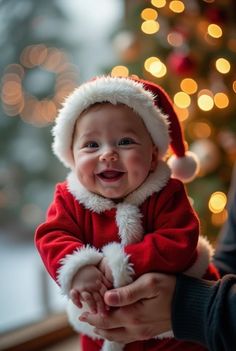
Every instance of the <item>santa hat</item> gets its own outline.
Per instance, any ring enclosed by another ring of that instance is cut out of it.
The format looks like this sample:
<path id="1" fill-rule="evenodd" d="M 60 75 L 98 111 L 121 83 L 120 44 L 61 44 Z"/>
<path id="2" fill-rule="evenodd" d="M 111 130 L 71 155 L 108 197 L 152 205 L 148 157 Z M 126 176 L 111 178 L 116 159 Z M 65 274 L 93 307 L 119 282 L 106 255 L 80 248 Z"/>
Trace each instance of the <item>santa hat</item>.
<path id="1" fill-rule="evenodd" d="M 73 168 L 73 162 L 72 151 L 71 147 L 75 124 L 82 112 L 90 106 L 96 103 L 108 102 L 115 105 L 119 103 L 127 105 L 137 113 L 142 119 L 153 140 L 159 151 L 159 158 L 161 159 L 165 156 L 170 144 L 173 151 L 174 155 L 169 158 L 168 163 L 172 171 L 172 176 L 186 182 L 190 181 L 194 178 L 198 171 L 198 162 L 196 156 L 192 153 L 185 150 L 185 145 L 180 124 L 172 103 L 165 91 L 159 86 L 151 82 L 135 78 L 127 77 L 129 78 L 118 77 L 102 76 L 83 84 L 74 90 L 70 96 L 65 101 L 55 122 L 55 125 L 52 132 L 54 137 L 53 146 L 53 150 L 55 154 L 66 167 Z"/>

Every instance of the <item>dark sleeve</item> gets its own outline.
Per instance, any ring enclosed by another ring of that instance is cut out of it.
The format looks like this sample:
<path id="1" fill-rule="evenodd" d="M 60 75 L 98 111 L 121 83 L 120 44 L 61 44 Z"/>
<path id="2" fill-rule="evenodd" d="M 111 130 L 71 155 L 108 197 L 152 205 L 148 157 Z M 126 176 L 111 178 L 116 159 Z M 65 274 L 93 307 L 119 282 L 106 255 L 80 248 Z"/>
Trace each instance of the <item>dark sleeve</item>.
<path id="1" fill-rule="evenodd" d="M 232 177 L 232 181 L 229 193 L 228 208 L 228 218 L 220 233 L 213 262 L 218 269 L 221 275 L 222 276 L 226 274 L 231 273 L 236 274 L 236 165 Z"/>
<path id="2" fill-rule="evenodd" d="M 225 276 L 217 282 L 207 281 L 181 275 L 177 276 L 176 290 L 173 298 L 172 309 L 172 325 L 174 334 L 177 339 L 197 342 L 205 346 L 211 351 L 231 351 L 236 349 L 236 275 L 229 275 Z"/>

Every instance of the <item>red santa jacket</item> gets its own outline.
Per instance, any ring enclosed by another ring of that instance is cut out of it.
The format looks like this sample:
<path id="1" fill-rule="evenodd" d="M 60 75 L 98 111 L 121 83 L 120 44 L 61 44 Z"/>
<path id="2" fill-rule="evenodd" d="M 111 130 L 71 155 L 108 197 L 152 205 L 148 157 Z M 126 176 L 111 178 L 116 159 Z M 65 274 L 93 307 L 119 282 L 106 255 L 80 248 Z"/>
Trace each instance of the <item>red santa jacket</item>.
<path id="1" fill-rule="evenodd" d="M 125 285 L 143 273 L 154 271 L 169 273 L 185 272 L 191 275 L 201 277 L 207 270 L 212 252 L 210 244 L 203 238 L 199 238 L 199 224 L 198 219 L 189 202 L 183 185 L 180 181 L 170 178 L 170 172 L 168 167 L 164 162 L 160 162 L 155 172 L 150 174 L 147 180 L 135 191 L 127 196 L 123 202 L 117 204 L 111 200 L 89 192 L 81 185 L 73 172 L 69 176 L 66 182 L 57 185 L 53 201 L 48 210 L 46 221 L 38 227 L 35 238 L 36 246 L 49 273 L 59 284 L 63 292 L 68 295 L 73 277 L 80 268 L 88 264 L 98 264 L 102 257 L 106 256 L 112 271 L 115 287 Z M 72 303 L 69 308 L 69 317 L 71 322 L 77 330 L 92 337 L 96 337 L 90 326 L 78 321 L 78 310 Z"/>

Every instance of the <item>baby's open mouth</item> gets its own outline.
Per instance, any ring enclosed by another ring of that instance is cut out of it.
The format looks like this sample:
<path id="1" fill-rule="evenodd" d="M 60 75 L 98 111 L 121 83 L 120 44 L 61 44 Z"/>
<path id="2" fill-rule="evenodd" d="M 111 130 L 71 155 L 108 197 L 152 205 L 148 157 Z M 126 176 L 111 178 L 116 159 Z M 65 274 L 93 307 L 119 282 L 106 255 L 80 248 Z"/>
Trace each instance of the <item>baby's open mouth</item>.
<path id="1" fill-rule="evenodd" d="M 103 180 L 108 181 L 114 181 L 119 179 L 123 176 L 124 172 L 120 171 L 112 170 L 107 170 L 97 174 L 98 177 Z"/>

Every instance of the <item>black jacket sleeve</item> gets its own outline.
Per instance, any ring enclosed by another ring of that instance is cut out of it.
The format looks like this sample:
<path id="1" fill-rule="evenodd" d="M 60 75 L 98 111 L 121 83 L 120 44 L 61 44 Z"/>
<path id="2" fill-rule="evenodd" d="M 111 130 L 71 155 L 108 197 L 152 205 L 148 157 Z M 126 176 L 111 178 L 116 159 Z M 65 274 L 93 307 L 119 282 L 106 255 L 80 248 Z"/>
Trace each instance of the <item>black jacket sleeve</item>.
<path id="1" fill-rule="evenodd" d="M 195 341 L 205 346 L 211 351 L 231 351 L 236 350 L 236 167 L 235 165 L 229 194 L 228 211 L 228 219 L 221 232 L 215 255 L 213 260 L 220 273 L 223 278 L 216 282 L 212 282 L 204 280 L 191 278 L 183 275 L 177 277 L 176 289 L 172 305 L 172 321 L 174 334 L 177 339 Z"/>
<path id="2" fill-rule="evenodd" d="M 231 351 L 236 350 L 236 275 L 226 275 L 220 280 L 216 282 L 207 281 L 181 275 L 177 277 L 176 289 L 172 306 L 172 325 L 175 337 L 178 339 L 197 342 L 205 346 L 211 351 Z"/>

